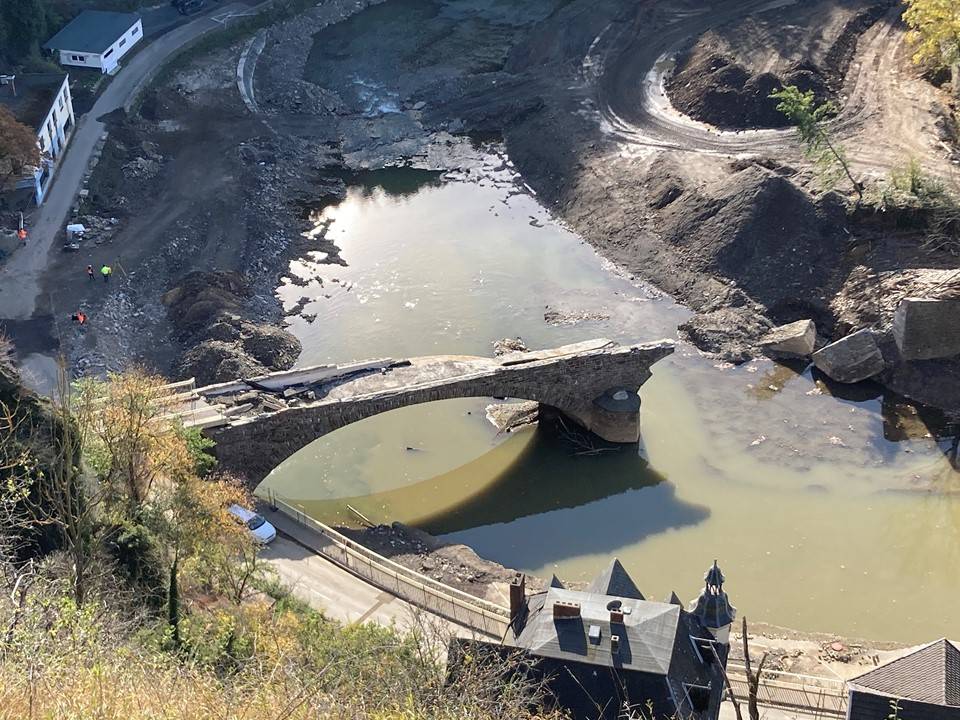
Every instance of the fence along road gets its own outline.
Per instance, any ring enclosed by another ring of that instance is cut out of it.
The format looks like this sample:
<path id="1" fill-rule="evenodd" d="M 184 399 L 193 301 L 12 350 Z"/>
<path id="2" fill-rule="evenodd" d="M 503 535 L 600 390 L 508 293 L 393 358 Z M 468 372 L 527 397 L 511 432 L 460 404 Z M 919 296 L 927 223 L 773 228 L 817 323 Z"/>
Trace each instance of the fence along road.
<path id="1" fill-rule="evenodd" d="M 845 718 L 847 710 L 847 699 L 844 681 L 837 679 L 764 670 L 759 683 L 757 701 L 760 706 L 781 710 L 788 714 L 800 714 L 821 718 Z M 745 666 L 728 664 L 727 673 L 730 685 L 739 702 L 746 703 L 749 694 Z"/>
<path id="2" fill-rule="evenodd" d="M 394 562 L 351 540 L 335 530 L 311 518 L 298 509 L 279 499 L 271 496 L 266 501 L 284 516 L 311 532 L 306 544 L 314 551 L 369 583 L 398 597 L 417 607 L 471 629 L 479 634 L 500 640 L 504 637 L 510 620 L 508 608 L 473 596 Z"/>

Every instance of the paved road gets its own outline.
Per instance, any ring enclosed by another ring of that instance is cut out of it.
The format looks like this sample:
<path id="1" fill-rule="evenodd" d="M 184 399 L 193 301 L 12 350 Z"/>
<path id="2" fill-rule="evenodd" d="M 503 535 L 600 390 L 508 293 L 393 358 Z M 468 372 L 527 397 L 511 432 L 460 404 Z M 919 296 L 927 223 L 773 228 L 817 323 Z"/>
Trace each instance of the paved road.
<path id="1" fill-rule="evenodd" d="M 28 320 L 35 312 L 42 279 L 48 263 L 48 256 L 57 243 L 97 142 L 105 131 L 105 125 L 98 119 L 122 106 L 163 60 L 194 38 L 221 25 L 215 18 L 230 12 L 250 12 L 247 3 L 239 2 L 221 7 L 213 7 L 211 12 L 172 30 L 140 50 L 109 84 L 89 113 L 79 120 L 50 190 L 31 227 L 28 247 L 16 251 L 0 271 L 0 319 Z"/>
<path id="2" fill-rule="evenodd" d="M 327 615 L 346 624 L 372 622 L 386 626 L 393 624 L 401 629 L 408 628 L 415 622 L 439 631 L 440 636 L 477 637 L 474 631 L 418 608 L 348 572 L 310 548 L 326 542 L 316 532 L 298 523 L 283 513 L 263 506 L 259 509 L 277 529 L 279 534 L 276 540 L 263 550 L 263 555 L 277 571 L 282 582 L 292 589 L 295 596 Z"/>
<path id="3" fill-rule="evenodd" d="M 385 626 L 393 624 L 400 628 L 407 627 L 420 611 L 394 596 L 368 584 L 329 561 L 284 536 L 279 537 L 263 551 L 263 556 L 277 572 L 282 582 L 289 587 L 295 596 L 315 609 L 323 611 L 326 616 L 346 624 L 372 622 Z"/>

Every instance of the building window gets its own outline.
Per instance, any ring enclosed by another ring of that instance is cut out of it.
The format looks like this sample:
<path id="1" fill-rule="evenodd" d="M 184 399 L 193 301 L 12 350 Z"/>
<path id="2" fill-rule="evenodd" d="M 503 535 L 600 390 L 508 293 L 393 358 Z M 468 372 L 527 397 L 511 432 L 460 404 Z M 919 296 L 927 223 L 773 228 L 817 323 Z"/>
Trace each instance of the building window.
<path id="1" fill-rule="evenodd" d="M 139 26 L 135 26 L 129 33 L 131 37 L 133 37 L 137 35 L 139 31 Z"/>
<path id="2" fill-rule="evenodd" d="M 86 56 L 84 55 L 71 55 L 71 60 L 75 62 L 86 62 Z"/>
<path id="3" fill-rule="evenodd" d="M 126 38 L 124 38 L 119 41 L 119 47 L 121 47 L 125 46 L 126 42 Z"/>
<path id="4" fill-rule="evenodd" d="M 102 57 L 104 58 L 108 57 L 113 54 L 113 50 L 111 47 L 111 49 L 104 53 Z"/>
<path id="5" fill-rule="evenodd" d="M 64 106 L 64 95 L 61 93 L 58 99 L 58 108 L 62 110 Z"/>

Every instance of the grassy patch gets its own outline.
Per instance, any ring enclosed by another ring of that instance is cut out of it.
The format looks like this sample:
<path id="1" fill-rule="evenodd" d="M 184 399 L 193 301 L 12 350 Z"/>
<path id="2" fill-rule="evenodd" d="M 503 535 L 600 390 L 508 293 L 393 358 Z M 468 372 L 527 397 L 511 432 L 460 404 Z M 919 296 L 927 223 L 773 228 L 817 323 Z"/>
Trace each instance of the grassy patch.
<path id="1" fill-rule="evenodd" d="M 893 169 L 886 180 L 880 182 L 868 197 L 868 204 L 877 212 L 890 213 L 895 217 L 923 229 L 924 234 L 923 245 L 928 250 L 960 255 L 960 201 L 943 180 L 925 172 L 916 160 L 912 159 L 907 163 Z"/>

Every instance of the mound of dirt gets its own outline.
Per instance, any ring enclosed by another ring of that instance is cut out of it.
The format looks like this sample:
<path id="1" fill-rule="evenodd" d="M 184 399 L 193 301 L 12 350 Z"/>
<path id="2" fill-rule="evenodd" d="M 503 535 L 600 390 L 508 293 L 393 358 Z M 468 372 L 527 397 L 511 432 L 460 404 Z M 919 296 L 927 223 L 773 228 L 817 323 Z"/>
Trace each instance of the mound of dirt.
<path id="1" fill-rule="evenodd" d="M 810 316 L 814 305 L 819 309 L 814 315 L 821 316 L 828 313 L 828 299 L 822 292 L 832 281 L 827 275 L 840 264 L 846 250 L 846 215 L 843 199 L 831 193 L 815 199 L 776 172 L 754 165 L 735 173 L 728 179 L 684 192 L 659 211 L 659 234 L 673 249 L 686 268 L 728 279 L 752 301 L 764 305 L 775 322 L 782 323 Z M 660 176 L 658 186 L 682 187 L 682 181 L 667 182 Z M 809 306 L 802 309 L 796 307 L 798 299 L 804 299 Z M 730 298 L 727 304 L 742 305 L 746 301 Z M 655 194 L 653 202 L 658 205 L 663 199 Z"/>
<path id="2" fill-rule="evenodd" d="M 666 85 L 672 102 L 677 109 L 694 118 L 722 128 L 733 129 L 760 127 L 775 128 L 789 125 L 789 120 L 777 108 L 778 101 L 771 98 L 771 94 L 785 85 L 795 85 L 804 91 L 812 90 L 820 103 L 830 96 L 822 75 L 815 70 L 799 67 L 782 77 L 767 72 L 752 76 L 741 64 L 698 43 L 682 63 L 682 70 L 671 77 Z"/>
<path id="3" fill-rule="evenodd" d="M 222 313 L 234 313 L 240 310 L 244 301 L 252 293 L 241 273 L 224 271 L 210 272 L 201 272 L 197 271 L 186 276 L 179 285 L 163 295 L 162 302 L 168 309 L 168 316 L 181 336 L 189 336 L 197 333 L 207 326 L 214 324 Z"/>
<path id="4" fill-rule="evenodd" d="M 338 527 L 339 531 L 353 540 L 395 562 L 480 598 L 501 603 L 505 601 L 508 583 L 514 578 L 516 571 L 480 557 L 467 545 L 445 543 L 419 529 L 395 522 L 391 525 L 382 525 L 361 529 Z M 541 591 L 546 585 L 538 577 L 527 575 L 527 591 Z"/>
<path id="5" fill-rule="evenodd" d="M 703 34 L 679 56 L 675 73 L 667 81 L 666 88 L 672 103 L 680 111 L 696 119 L 727 129 L 786 126 L 790 123 L 776 108 L 777 102 L 768 96 L 784 85 L 794 85 L 804 91 L 813 91 L 818 102 L 837 100 L 859 37 L 883 15 L 890 4 L 883 3 L 865 7 L 819 7 L 822 3 L 808 3 L 793 11 L 798 17 L 784 18 L 781 12 L 750 17 Z"/>
<path id="6" fill-rule="evenodd" d="M 195 377 L 200 385 L 254 376 L 292 367 L 301 351 L 301 344 L 292 334 L 271 325 L 255 323 L 240 316 L 245 299 L 251 295 L 246 279 L 237 272 L 192 272 L 176 287 L 164 294 L 163 299 L 177 335 L 194 346 L 180 360 L 177 373 L 181 377 Z"/>

